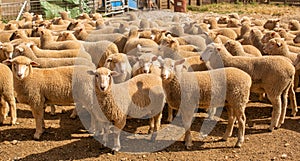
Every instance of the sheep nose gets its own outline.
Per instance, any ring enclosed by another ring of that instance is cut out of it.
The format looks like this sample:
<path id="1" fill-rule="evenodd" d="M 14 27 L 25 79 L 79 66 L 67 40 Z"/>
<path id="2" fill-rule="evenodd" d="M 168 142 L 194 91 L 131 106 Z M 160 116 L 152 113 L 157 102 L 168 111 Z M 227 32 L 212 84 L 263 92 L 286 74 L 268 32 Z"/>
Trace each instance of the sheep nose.
<path id="1" fill-rule="evenodd" d="M 200 60 L 203 61 L 202 57 L 200 55 Z"/>
<path id="2" fill-rule="evenodd" d="M 22 73 L 17 73 L 17 76 L 20 77 L 22 76 Z"/>
<path id="3" fill-rule="evenodd" d="M 99 88 L 103 91 L 104 91 L 105 87 L 100 86 L 102 87 Z"/>
<path id="4" fill-rule="evenodd" d="M 144 73 L 149 73 L 149 71 L 148 70 L 144 70 Z"/>

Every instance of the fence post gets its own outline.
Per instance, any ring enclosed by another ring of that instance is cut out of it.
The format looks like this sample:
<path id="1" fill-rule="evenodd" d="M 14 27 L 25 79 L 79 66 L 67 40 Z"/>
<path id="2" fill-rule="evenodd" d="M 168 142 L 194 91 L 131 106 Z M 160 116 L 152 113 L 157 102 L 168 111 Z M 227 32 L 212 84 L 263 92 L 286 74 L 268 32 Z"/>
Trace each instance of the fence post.
<path id="1" fill-rule="evenodd" d="M 79 0 L 79 7 L 81 14 L 83 11 L 82 4 L 82 0 Z"/>
<path id="2" fill-rule="evenodd" d="M 23 4 L 21 9 L 16 19 L 17 22 L 20 18 L 22 13 L 26 6 L 27 2 L 28 1 L 24 1 L 24 4 Z"/>

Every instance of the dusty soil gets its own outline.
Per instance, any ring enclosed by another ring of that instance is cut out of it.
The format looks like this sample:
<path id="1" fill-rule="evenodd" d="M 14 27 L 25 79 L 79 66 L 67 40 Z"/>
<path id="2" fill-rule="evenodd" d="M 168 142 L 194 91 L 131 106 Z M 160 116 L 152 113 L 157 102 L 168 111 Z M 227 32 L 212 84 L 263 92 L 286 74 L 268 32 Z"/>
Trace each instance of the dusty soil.
<path id="1" fill-rule="evenodd" d="M 35 129 L 34 121 L 29 106 L 21 104 L 17 104 L 18 111 L 18 125 L 14 126 L 9 126 L 9 117 L 5 122 L 3 126 L 0 126 L 0 160 L 21 160 L 25 161 L 42 160 L 244 160 L 299 160 L 300 156 L 300 113 L 295 117 L 289 117 L 292 110 L 288 110 L 284 125 L 279 129 L 272 132 L 267 131 L 270 121 L 272 108 L 270 104 L 266 102 L 251 102 L 247 105 L 246 114 L 248 123 L 255 123 L 255 127 L 246 126 L 245 143 L 238 149 L 233 147 L 237 139 L 237 128 L 234 129 L 233 137 L 226 142 L 219 141 L 225 131 L 227 123 L 227 113 L 223 110 L 222 114 L 212 132 L 206 138 L 200 138 L 199 135 L 200 128 L 206 116 L 206 114 L 201 111 L 195 115 L 195 119 L 192 126 L 192 132 L 194 144 L 191 150 L 186 150 L 183 143 L 183 136 L 173 142 L 169 142 L 165 140 L 157 140 L 153 145 L 170 145 L 160 150 L 148 153 L 122 152 L 112 155 L 110 149 L 105 147 L 87 132 L 83 126 L 79 118 L 73 119 L 68 118 L 72 111 L 73 107 L 58 107 L 56 116 L 51 116 L 49 112 L 49 106 L 46 110 L 45 117 L 47 128 L 40 141 L 34 141 L 33 136 Z M 144 119 L 129 119 L 124 130 L 132 134 L 137 134 L 142 135 L 147 133 L 148 127 L 148 121 Z M 132 146 L 137 150 L 149 149 L 148 145 L 149 139 L 137 144 L 125 135 L 121 137 L 121 145 L 128 147 Z M 166 111 L 165 109 L 162 121 L 162 129 L 169 125 L 166 122 Z"/>
<path id="2" fill-rule="evenodd" d="M 254 127 L 246 126 L 245 144 L 239 149 L 233 148 L 236 141 L 237 129 L 236 127 L 232 136 L 227 142 L 223 142 L 219 141 L 225 130 L 227 123 L 227 113 L 223 110 L 222 114 L 212 132 L 205 138 L 199 138 L 200 127 L 204 120 L 206 114 L 200 111 L 196 116 L 192 126 L 192 132 L 194 143 L 192 150 L 186 150 L 184 146 L 182 137 L 178 140 L 171 143 L 171 145 L 161 150 L 149 153 L 120 152 L 113 156 L 110 149 L 102 146 L 101 143 L 87 133 L 82 124 L 79 118 L 73 120 L 68 117 L 72 111 L 73 107 L 62 107 L 67 111 L 64 112 L 59 108 L 56 116 L 51 116 L 47 107 L 45 116 L 46 124 L 46 131 L 40 141 L 33 141 L 34 127 L 34 120 L 28 105 L 18 104 L 18 109 L 19 125 L 13 126 L 8 125 L 9 121 L 6 121 L 4 126 L 0 126 L 0 160 L 26 160 L 30 161 L 37 160 L 298 160 L 300 157 L 300 117 L 299 112 L 296 117 L 287 117 L 284 124 L 280 129 L 276 130 L 271 133 L 267 130 L 270 119 L 272 109 L 269 103 L 263 103 L 253 102 L 248 104 L 246 114 L 248 122 L 255 123 Z M 138 134 L 146 134 L 148 129 L 147 125 L 148 121 L 144 119 L 129 119 L 126 126 L 125 131 Z M 146 144 L 132 144 L 131 140 L 121 136 L 121 144 L 125 146 L 132 146 L 142 150 Z M 166 116 L 162 118 L 163 128 L 167 126 L 166 121 Z M 159 140 L 155 143 L 160 145 L 165 143 Z M 292 112 L 288 109 L 287 116 Z M 163 113 L 166 115 L 166 109 Z"/>

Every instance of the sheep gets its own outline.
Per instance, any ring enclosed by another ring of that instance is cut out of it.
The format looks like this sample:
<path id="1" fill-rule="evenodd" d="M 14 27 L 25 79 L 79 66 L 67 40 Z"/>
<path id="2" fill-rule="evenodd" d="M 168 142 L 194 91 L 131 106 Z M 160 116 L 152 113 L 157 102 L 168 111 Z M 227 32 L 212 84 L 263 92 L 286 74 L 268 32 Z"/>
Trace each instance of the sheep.
<path id="1" fill-rule="evenodd" d="M 32 68 L 39 64 L 26 57 L 22 56 L 19 56 L 9 60 L 2 62 L 8 65 L 12 65 L 12 69 L 14 85 L 14 89 L 17 94 L 17 98 L 18 102 L 22 103 L 27 104 L 31 107 L 32 113 L 34 117 L 36 125 L 36 130 L 34 134 L 34 139 L 39 140 L 44 130 L 45 125 L 44 120 L 44 109 L 46 104 L 68 105 L 76 102 L 76 108 L 81 105 L 90 109 L 94 100 L 91 93 L 92 93 L 91 89 L 93 89 L 93 78 L 88 75 L 87 71 L 95 69 L 94 67 L 80 66 L 72 66 L 53 68 Z"/>
<path id="2" fill-rule="evenodd" d="M 10 38 L 12 35 L 14 31 L 0 31 L 1 37 L 0 38 L 0 42 L 3 42 L 1 43 L 6 42 L 10 42 Z"/>
<path id="3" fill-rule="evenodd" d="M 182 58 L 186 58 L 192 56 L 196 56 L 200 54 L 197 52 L 193 52 L 181 50 L 180 47 L 179 42 L 170 35 L 167 36 L 167 37 L 162 40 L 160 46 L 160 50 L 162 50 L 163 58 L 169 57 L 170 58 L 177 59 Z"/>
<path id="4" fill-rule="evenodd" d="M 14 47 L 11 43 L 7 42 L 5 43 L 1 43 L 0 41 L 0 53 L 1 51 L 0 58 L 1 62 L 7 59 L 11 59 L 13 55 Z"/>
<path id="5" fill-rule="evenodd" d="M 155 75 L 160 76 L 160 70 L 158 62 L 155 60 L 159 57 L 151 53 L 145 53 L 136 58 L 138 60 L 136 60 L 137 62 L 133 65 L 132 72 L 132 76 L 137 76 L 137 75 L 145 73 L 148 74 L 150 73 Z"/>
<path id="6" fill-rule="evenodd" d="M 135 49 L 138 44 L 140 44 L 142 46 L 154 47 L 158 47 L 158 44 L 152 40 L 149 39 L 139 38 L 139 35 L 138 30 L 131 30 L 129 33 L 127 41 L 124 47 L 123 53 L 127 54 L 134 49 Z"/>
<path id="7" fill-rule="evenodd" d="M 71 21 L 74 19 L 70 18 L 69 17 L 69 12 L 65 11 L 60 11 L 59 13 L 62 19 L 65 20 Z"/>
<path id="8" fill-rule="evenodd" d="M 241 29 L 241 33 L 237 38 L 237 40 L 241 42 L 242 45 L 247 45 L 251 44 L 250 35 L 251 27 L 250 23 L 242 23 Z"/>
<path id="9" fill-rule="evenodd" d="M 119 53 L 118 48 L 113 42 L 107 41 L 98 41 L 96 42 L 81 42 L 82 45 L 86 52 L 90 54 L 92 59 L 93 64 L 97 65 L 95 66 L 98 67 L 102 67 L 105 63 L 105 62 L 109 55 L 116 53 Z"/>
<path id="10" fill-rule="evenodd" d="M 45 30 L 45 29 L 41 31 L 40 44 L 42 49 L 60 50 L 65 49 L 79 49 L 81 46 L 80 42 L 74 41 L 67 41 L 59 42 L 53 41 L 53 37 L 49 30 Z"/>
<path id="11" fill-rule="evenodd" d="M 118 33 L 106 34 L 93 34 L 93 32 L 89 34 L 90 33 L 87 33 L 85 29 L 81 28 L 77 29 L 73 33 L 77 39 L 80 40 L 91 42 L 100 41 L 105 40 L 113 42 L 117 45 L 119 52 L 123 52 L 124 47 L 127 41 L 127 37 L 126 37 L 122 34 Z"/>
<path id="12" fill-rule="evenodd" d="M 9 111 L 10 111 L 11 117 L 11 125 L 13 125 L 17 124 L 17 114 L 16 103 L 14 93 L 13 83 L 14 85 L 13 79 L 13 75 L 9 67 L 1 63 L 0 64 L 0 69 L 1 73 L 0 86 L 1 98 L 1 102 L 2 106 L 0 108 L 0 124 L 4 124 L 3 123 L 7 116 Z"/>
<path id="13" fill-rule="evenodd" d="M 245 125 L 246 118 L 245 113 L 246 104 L 249 100 L 251 81 L 251 77 L 246 73 L 241 70 L 234 68 L 227 68 L 208 71 L 196 72 L 175 72 L 174 67 L 183 63 L 185 59 L 176 61 L 166 58 L 165 60 L 159 59 L 162 69 L 161 71 L 162 83 L 165 93 L 168 105 L 175 109 L 178 109 L 182 117 L 182 122 L 185 129 L 186 130 L 184 139 L 186 148 L 190 149 L 192 145 L 192 141 L 190 129 L 194 113 L 194 109 L 200 106 L 204 108 L 214 108 L 225 105 L 225 100 L 228 104 L 228 112 L 229 118 L 227 127 L 222 139 L 226 140 L 230 137 L 232 133 L 234 121 L 237 117 L 239 125 L 238 141 L 236 142 L 235 147 L 240 147 L 244 141 Z M 221 78 L 226 76 L 226 81 Z M 212 98 L 215 102 L 211 102 Z"/>
<path id="14" fill-rule="evenodd" d="M 63 66 L 80 65 L 92 66 L 93 65 L 92 62 L 86 59 L 78 57 L 68 58 L 37 58 L 33 51 L 31 50 L 30 45 L 32 44 L 28 44 L 22 43 L 24 44 L 21 44 L 15 48 L 14 57 L 22 55 L 23 56 L 25 56 L 38 63 L 39 63 L 39 67 L 44 68 L 50 68 Z"/>
<path id="15" fill-rule="evenodd" d="M 84 58 L 88 60 L 92 60 L 91 56 L 87 53 L 80 49 L 76 49 L 60 50 L 45 50 L 41 49 L 34 44 L 29 44 L 31 49 L 36 56 L 36 57 L 41 58 L 65 58 L 80 57 Z"/>
<path id="16" fill-rule="evenodd" d="M 223 35 L 231 39 L 235 40 L 238 36 L 236 32 L 230 28 L 219 28 L 218 24 L 217 26 L 217 21 L 216 19 L 212 17 L 213 18 L 208 19 L 208 24 L 210 24 L 210 29 L 215 32 L 219 34 Z M 206 22 L 205 20 L 204 24 Z"/>
<path id="17" fill-rule="evenodd" d="M 224 45 L 228 52 L 234 56 L 251 56 L 249 57 L 256 56 L 262 56 L 259 50 L 251 45 L 246 45 L 248 46 L 242 45 L 237 41 L 233 40 L 228 40 L 230 41 L 227 41 Z M 250 53 L 246 52 L 245 49 L 245 48 L 249 49 L 250 47 Z"/>
<path id="18" fill-rule="evenodd" d="M 272 30 L 277 27 L 279 27 L 279 21 L 281 20 L 277 19 L 268 19 L 264 24 L 263 26 L 265 29 Z"/>
<path id="19" fill-rule="evenodd" d="M 288 28 L 292 31 L 300 31 L 300 25 L 299 21 L 295 20 L 290 20 L 288 24 Z"/>
<path id="20" fill-rule="evenodd" d="M 140 118 L 148 115 L 148 118 L 150 118 L 150 126 L 149 133 L 155 132 L 152 135 L 151 140 L 154 140 L 156 136 L 156 131 L 158 131 L 160 127 L 160 123 L 162 110 L 164 106 L 165 101 L 165 97 L 164 92 L 162 86 L 162 81 L 160 77 L 155 75 L 149 74 L 142 74 L 135 77 L 125 82 L 117 84 L 114 84 L 113 77 L 117 75 L 117 73 L 108 69 L 104 67 L 101 67 L 94 71 L 89 71 L 89 74 L 94 75 L 95 81 L 95 86 L 96 94 L 100 108 L 108 120 L 113 123 L 114 127 L 114 145 L 112 149 L 114 153 L 121 149 L 120 140 L 120 132 L 124 127 L 126 123 L 126 117 L 128 116 L 136 118 Z M 108 140 L 105 137 L 104 140 Z"/>
<path id="21" fill-rule="evenodd" d="M 262 55 L 266 55 L 265 54 L 263 50 L 263 47 L 264 45 L 261 40 L 262 40 L 263 35 L 261 31 L 259 29 L 255 29 L 255 28 L 251 30 L 250 33 L 250 37 L 251 45 L 255 46 L 260 51 Z"/>
<path id="22" fill-rule="evenodd" d="M 270 32 L 266 32 L 263 37 L 262 36 L 261 42 L 265 44 L 266 43 L 271 39 L 276 38 L 281 38 L 281 35 L 280 37 L 279 33 L 272 31 Z M 295 46 L 289 45 L 288 46 L 288 47 L 291 52 L 300 52 L 300 48 Z"/>
<path id="23" fill-rule="evenodd" d="M 10 38 L 11 43 L 15 45 L 13 46 L 16 46 L 24 42 L 33 42 L 37 45 L 40 46 L 40 38 L 30 37 L 27 36 L 24 30 L 17 30 L 14 32 L 13 33 Z"/>
<path id="24" fill-rule="evenodd" d="M 213 69 L 225 67 L 235 67 L 240 69 L 244 71 L 250 75 L 252 79 L 252 84 L 251 91 L 253 92 L 260 93 L 265 92 L 273 106 L 273 110 L 272 115 L 271 124 L 268 130 L 273 132 L 274 128 L 279 128 L 284 122 L 287 104 L 287 96 L 289 92 L 292 99 L 292 108 L 295 109 L 296 108 L 295 95 L 293 88 L 293 84 L 295 72 L 295 68 L 290 62 L 290 60 L 284 57 L 275 56 L 261 57 L 254 57 L 232 56 L 226 49 L 223 45 L 219 44 L 209 44 L 206 50 L 202 53 L 201 58 L 205 62 L 209 69 Z M 270 82 L 274 82 L 271 85 Z"/>
<path id="25" fill-rule="evenodd" d="M 114 83 L 119 83 L 124 82 L 128 80 L 132 77 L 132 68 L 128 60 L 127 55 L 126 55 L 122 53 L 115 53 L 110 55 L 109 55 L 105 62 L 104 67 L 105 67 L 113 71 L 115 71 L 119 73 L 117 77 L 116 75 L 114 78 Z"/>

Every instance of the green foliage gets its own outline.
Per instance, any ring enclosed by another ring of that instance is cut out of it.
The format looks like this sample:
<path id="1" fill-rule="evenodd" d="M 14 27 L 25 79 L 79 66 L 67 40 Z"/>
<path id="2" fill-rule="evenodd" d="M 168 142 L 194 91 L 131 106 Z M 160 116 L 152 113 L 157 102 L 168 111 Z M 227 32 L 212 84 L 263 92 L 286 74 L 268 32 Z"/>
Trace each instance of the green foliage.
<path id="1" fill-rule="evenodd" d="M 70 17 L 73 18 L 77 17 L 81 12 L 80 9 L 80 0 L 62 0 L 50 1 L 46 1 L 42 0 L 44 1 L 40 1 L 41 5 L 44 10 L 45 15 L 47 19 L 52 19 L 50 18 L 58 17 L 60 11 L 70 11 Z M 83 12 L 89 13 L 91 10 L 87 5 L 88 0 L 82 0 L 82 2 L 81 6 L 83 10 Z M 66 8 L 65 4 L 68 3 L 67 7 Z"/>

